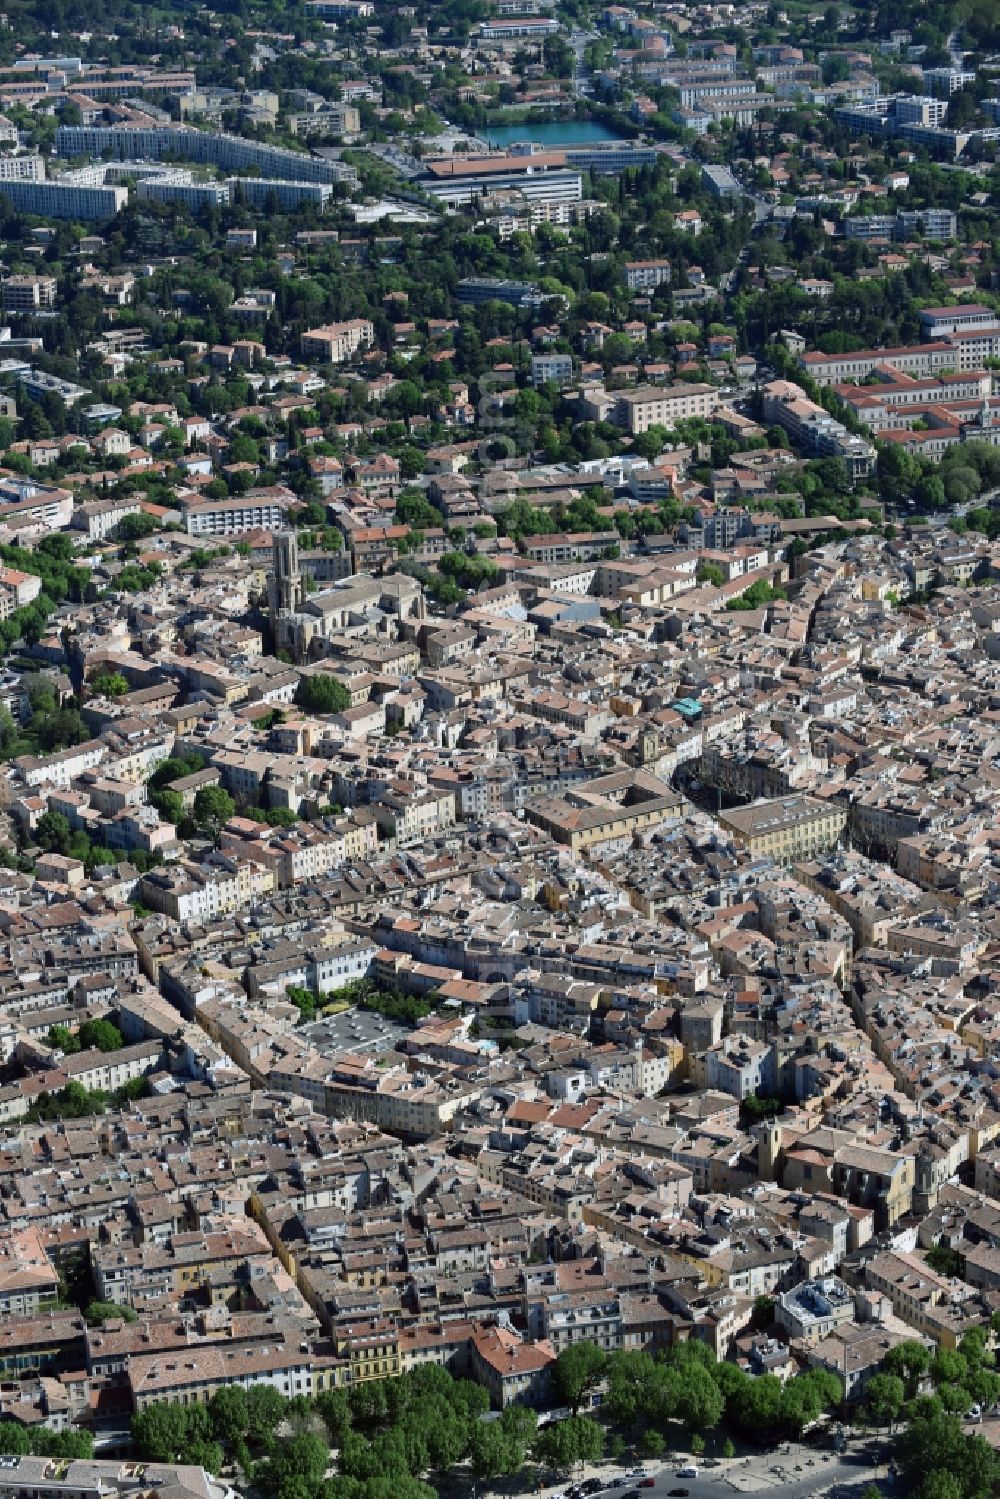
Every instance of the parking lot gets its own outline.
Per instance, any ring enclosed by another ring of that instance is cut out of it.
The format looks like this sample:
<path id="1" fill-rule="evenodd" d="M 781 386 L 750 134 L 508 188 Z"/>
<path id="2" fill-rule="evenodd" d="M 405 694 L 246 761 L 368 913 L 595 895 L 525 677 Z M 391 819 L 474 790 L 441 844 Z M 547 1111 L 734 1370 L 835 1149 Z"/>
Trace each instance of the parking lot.
<path id="1" fill-rule="evenodd" d="M 876 1439 L 856 1442 L 851 1451 L 837 1452 L 793 1442 L 769 1451 L 746 1451 L 733 1459 L 695 1458 L 681 1454 L 636 1466 L 605 1462 L 587 1466 L 577 1482 L 539 1489 L 539 1499 L 652 1499 L 672 1499 L 683 1494 L 686 1499 L 724 1499 L 738 1495 L 775 1499 L 860 1499 L 866 1486 L 874 1486 L 887 1496 L 901 1492 L 900 1480 L 894 1480 L 887 1464 L 890 1448 Z"/>
<path id="2" fill-rule="evenodd" d="M 373 1011 L 353 1008 L 322 1018 L 302 1028 L 302 1034 L 323 1053 L 351 1052 L 366 1055 L 379 1054 L 392 1050 L 400 1038 L 408 1034 L 408 1027 L 398 1024 Z"/>

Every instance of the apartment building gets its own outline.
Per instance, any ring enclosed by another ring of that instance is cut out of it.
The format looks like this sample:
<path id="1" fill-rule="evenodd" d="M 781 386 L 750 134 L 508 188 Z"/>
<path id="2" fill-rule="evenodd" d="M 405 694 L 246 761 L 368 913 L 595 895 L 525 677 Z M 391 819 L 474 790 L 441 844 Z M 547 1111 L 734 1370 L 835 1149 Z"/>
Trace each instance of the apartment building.
<path id="1" fill-rule="evenodd" d="M 154 1403 L 185 1405 L 208 1402 L 216 1391 L 227 1386 L 248 1389 L 263 1385 L 270 1386 L 289 1399 L 313 1394 L 313 1356 L 282 1343 L 274 1349 L 249 1345 L 233 1348 L 203 1343 L 175 1354 L 156 1354 L 130 1359 L 128 1381 L 134 1408 L 137 1412 Z"/>
<path id="2" fill-rule="evenodd" d="M 837 388 L 838 395 L 847 402 L 856 401 L 860 408 L 864 403 L 869 402 L 898 411 L 933 404 L 973 401 L 979 403 L 992 394 L 992 377 L 986 369 L 966 373 L 944 374 L 935 380 L 916 380 L 906 377 L 891 379 L 887 371 L 874 383 L 860 388 L 852 384 L 846 384 Z"/>
<path id="3" fill-rule="evenodd" d="M 789 1341 L 800 1340 L 810 1344 L 816 1344 L 840 1328 L 853 1324 L 855 1317 L 854 1296 L 849 1287 L 837 1277 L 832 1275 L 801 1283 L 776 1298 L 775 1321 L 787 1333 Z"/>
<path id="4" fill-rule="evenodd" d="M 324 100 L 320 109 L 289 114 L 288 125 L 294 135 L 305 136 L 317 133 L 348 134 L 357 133 L 361 127 L 360 113 L 355 105 Z"/>
<path id="5" fill-rule="evenodd" d="M 237 909 L 249 900 L 266 895 L 276 888 L 275 874 L 272 869 L 219 856 L 219 864 L 207 868 L 190 864 L 174 864 L 152 871 L 143 878 L 143 898 L 150 907 L 179 921 L 213 919 Z"/>
<path id="6" fill-rule="evenodd" d="M 729 198 L 743 195 L 743 190 L 738 181 L 728 167 L 705 164 L 701 169 L 702 184 L 715 196 L 721 198 Z"/>
<path id="7" fill-rule="evenodd" d="M 304 358 L 317 360 L 323 363 L 339 364 L 349 360 L 362 350 L 369 348 L 374 344 L 375 332 L 373 324 L 366 319 L 353 319 L 343 323 L 327 325 L 306 331 L 301 337 L 301 351 Z"/>
<path id="8" fill-rule="evenodd" d="M 1000 357 L 1000 321 L 992 325 L 969 329 L 957 330 L 947 336 L 947 341 L 952 351 L 952 367 L 962 373 L 982 368 L 986 361 Z"/>
<path id="9" fill-rule="evenodd" d="M 752 857 L 771 857 L 781 863 L 788 863 L 834 847 L 839 840 L 847 821 L 847 811 L 811 797 L 796 795 L 772 801 L 763 801 L 721 813 L 719 821 L 738 843 L 747 849 Z"/>
<path id="10" fill-rule="evenodd" d="M 666 783 L 644 772 L 621 771 L 587 781 L 577 789 L 566 788 L 560 796 L 541 796 L 527 802 L 524 809 L 526 820 L 542 829 L 557 843 L 567 846 L 575 853 L 595 845 L 631 839 L 634 833 L 679 820 L 684 799 Z"/>
<path id="11" fill-rule="evenodd" d="M 0 194 L 8 199 L 12 207 L 20 211 L 45 218 L 66 219 L 84 222 L 105 222 L 115 217 L 127 205 L 128 193 L 125 186 L 92 186 L 42 181 L 9 180 L 0 182 Z"/>
<path id="12" fill-rule="evenodd" d="M 544 353 L 531 356 L 531 381 L 536 387 L 550 382 L 562 385 L 572 381 L 574 368 L 572 355 L 564 353 Z"/>
<path id="13" fill-rule="evenodd" d="M 826 411 L 808 398 L 799 386 L 792 382 L 777 380 L 765 386 L 763 393 L 763 417 L 765 422 L 780 425 L 788 432 L 793 441 L 811 455 L 838 457 L 845 463 L 852 479 L 866 478 L 875 464 L 875 449 L 867 440 L 851 433 Z"/>
<path id="14" fill-rule="evenodd" d="M 142 201 L 178 202 L 196 210 L 209 206 L 226 206 L 230 203 L 231 191 L 229 183 L 196 181 L 189 172 L 182 170 L 162 172 L 154 176 L 143 177 L 136 183 L 136 199 Z"/>
<path id="15" fill-rule="evenodd" d="M 953 210 L 938 208 L 929 208 L 924 210 L 902 211 L 892 214 L 862 215 L 846 219 L 844 223 L 844 233 L 847 238 L 868 240 L 875 239 L 908 240 L 918 232 L 931 240 L 952 240 L 957 232 L 957 216 Z"/>
<path id="16" fill-rule="evenodd" d="M 181 1492 L 192 1499 L 231 1499 L 232 1491 L 223 1482 L 212 1479 L 201 1466 L 136 1463 L 132 1461 L 88 1459 L 67 1460 L 22 1455 L 8 1457 L 0 1473 L 0 1499 L 135 1499 L 149 1490 L 169 1489 Z M 73 1367 L 83 1368 L 82 1360 Z"/>
<path id="17" fill-rule="evenodd" d="M 679 384 L 665 387 L 645 386 L 617 393 L 611 415 L 613 421 L 631 435 L 641 434 L 655 425 L 671 428 L 677 420 L 709 417 L 720 403 L 721 395 L 716 387 L 706 384 Z"/>
<path id="18" fill-rule="evenodd" d="M 734 100 L 744 96 L 756 94 L 756 85 L 753 79 L 730 77 L 707 78 L 701 81 L 684 83 L 679 87 L 680 102 L 682 106 L 690 108 L 696 106 L 705 98 L 716 98 Z"/>
<path id="19" fill-rule="evenodd" d="M 628 290 L 651 291 L 662 285 L 669 283 L 671 276 L 671 261 L 661 258 L 649 260 L 625 262 L 625 283 Z"/>
<path id="20" fill-rule="evenodd" d="M 20 181 L 39 182 L 44 181 L 46 175 L 44 158 L 35 152 L 26 154 L 0 155 L 0 182 L 11 181 Z"/>
<path id="21" fill-rule="evenodd" d="M 306 203 L 324 211 L 331 201 L 333 190 L 331 184 L 291 180 L 243 177 L 230 178 L 229 185 L 233 202 L 242 202 L 252 207 L 264 209 L 274 201 L 284 210 L 295 211 Z"/>
<path id="22" fill-rule="evenodd" d="M 519 1334 L 509 1327 L 477 1327 L 472 1340 L 472 1365 L 475 1379 L 488 1390 L 493 1408 L 501 1410 L 512 1404 L 542 1405 L 548 1396 L 552 1365 L 557 1355 L 550 1342 L 545 1341 L 530 1343 L 522 1340 Z"/>
<path id="23" fill-rule="evenodd" d="M 7 1316 L 36 1316 L 43 1310 L 54 1305 L 59 1295 L 59 1276 L 47 1256 L 40 1231 L 33 1226 L 9 1232 L 0 1248 L 0 1314 Z"/>
<path id="24" fill-rule="evenodd" d="M 375 6 L 372 0 L 307 0 L 307 10 L 325 21 L 369 19 L 375 15 Z"/>
<path id="25" fill-rule="evenodd" d="M 27 605 L 37 598 L 41 590 L 41 579 L 37 575 L 27 574 L 8 567 L 0 567 L 0 619 L 6 619 L 18 609 Z"/>
<path id="26" fill-rule="evenodd" d="M 259 529 L 270 531 L 282 528 L 286 521 L 287 501 L 267 497 L 254 499 L 248 496 L 238 499 L 196 501 L 186 507 L 185 514 L 186 530 L 193 536 L 221 537 Z"/>
<path id="27" fill-rule="evenodd" d="M 537 284 L 500 278 L 468 277 L 458 282 L 454 292 L 455 300 L 462 305 L 480 305 L 492 301 L 504 302 L 515 307 L 542 302 L 543 296 Z"/>
<path id="28" fill-rule="evenodd" d="M 482 24 L 479 28 L 478 35 L 481 40 L 490 42 L 523 39 L 541 39 L 556 34 L 559 29 L 559 22 L 550 18 L 523 16 L 496 20 Z"/>
<path id="29" fill-rule="evenodd" d="M 865 1275 L 868 1286 L 888 1297 L 897 1316 L 919 1332 L 953 1347 L 956 1340 L 942 1336 L 941 1318 L 933 1312 L 938 1307 L 947 1308 L 956 1297 L 961 1298 L 962 1290 L 955 1282 L 932 1270 L 925 1259 L 915 1254 L 900 1252 L 887 1252 L 877 1256 L 866 1266 Z"/>
<path id="30" fill-rule="evenodd" d="M 607 552 L 618 547 L 621 538 L 616 530 L 606 532 L 590 533 L 573 533 L 529 540 L 524 547 L 525 555 L 534 561 L 556 565 L 600 558 Z"/>
<path id="31" fill-rule="evenodd" d="M 597 141 L 584 146 L 567 146 L 565 152 L 567 164 L 573 167 L 597 175 L 616 175 L 627 170 L 634 170 L 655 165 L 658 154 L 654 146 L 632 141 Z"/>
<path id="32" fill-rule="evenodd" d="M 3 306 L 5 311 L 11 313 L 44 310 L 55 307 L 57 295 L 57 283 L 55 277 L 21 276 L 8 276 L 2 283 Z"/>
<path id="33" fill-rule="evenodd" d="M 266 145 L 237 136 L 172 125 L 128 126 L 62 126 L 56 132 L 56 150 L 59 155 L 101 157 L 107 153 L 122 161 L 188 160 L 206 163 L 236 173 L 255 168 L 262 176 L 284 180 L 357 185 L 356 173 L 349 165 L 274 146 Z"/>

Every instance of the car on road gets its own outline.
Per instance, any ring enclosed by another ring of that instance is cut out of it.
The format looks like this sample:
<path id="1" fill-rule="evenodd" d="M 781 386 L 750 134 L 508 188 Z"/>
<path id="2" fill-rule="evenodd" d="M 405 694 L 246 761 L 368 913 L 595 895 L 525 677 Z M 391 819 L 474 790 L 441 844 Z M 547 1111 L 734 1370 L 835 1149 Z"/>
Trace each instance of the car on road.
<path id="1" fill-rule="evenodd" d="M 655 1486 L 655 1479 L 651 1477 L 642 1479 L 639 1485 L 640 1488 L 651 1488 Z"/>
<path id="2" fill-rule="evenodd" d="M 642 1499 L 642 1498 L 639 1488 L 628 1490 L 624 1494 L 623 1499 Z"/>
<path id="3" fill-rule="evenodd" d="M 686 1499 L 690 1492 L 686 1487 L 675 1487 L 668 1491 L 668 1499 Z"/>
<path id="4" fill-rule="evenodd" d="M 699 1470 L 696 1464 L 688 1464 L 680 1470 L 678 1476 L 683 1477 L 697 1478 L 699 1475 Z"/>

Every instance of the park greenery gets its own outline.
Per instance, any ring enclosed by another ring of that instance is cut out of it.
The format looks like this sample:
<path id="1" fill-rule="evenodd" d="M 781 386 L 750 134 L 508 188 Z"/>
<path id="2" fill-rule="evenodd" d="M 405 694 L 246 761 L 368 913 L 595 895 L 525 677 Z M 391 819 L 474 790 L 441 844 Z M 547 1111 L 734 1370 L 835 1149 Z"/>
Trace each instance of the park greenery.
<path id="1" fill-rule="evenodd" d="M 55 1431 L 44 1425 L 28 1427 L 15 1420 L 5 1418 L 0 1423 L 0 1453 L 15 1455 L 30 1455 L 70 1460 L 92 1458 L 94 1453 L 91 1433 L 75 1428 Z"/>
<path id="2" fill-rule="evenodd" d="M 90 1090 L 79 1082 L 71 1081 L 55 1092 L 42 1091 L 29 1107 L 24 1116 L 26 1122 L 35 1123 L 84 1118 L 102 1115 L 109 1109 L 118 1109 L 146 1095 L 148 1085 L 144 1076 L 130 1080 L 112 1091 Z"/>
<path id="3" fill-rule="evenodd" d="M 436 1005 L 432 996 L 420 997 L 384 989 L 373 980 L 357 979 L 328 992 L 318 993 L 302 985 L 290 985 L 286 987 L 286 995 L 300 1012 L 300 1024 L 308 1023 L 325 1011 L 335 1012 L 348 1007 L 355 1007 L 378 1013 L 399 1024 L 412 1025 L 433 1012 Z"/>
<path id="4" fill-rule="evenodd" d="M 752 611 L 776 600 L 784 600 L 788 596 L 780 587 L 773 585 L 766 579 L 758 579 L 740 595 L 728 601 L 726 607 L 728 611 Z"/>
<path id="5" fill-rule="evenodd" d="M 84 1310 L 85 1319 L 91 1326 L 101 1326 L 110 1321 L 136 1322 L 139 1315 L 130 1307 L 111 1302 L 104 1302 L 93 1300 L 87 1304 Z"/>
<path id="6" fill-rule="evenodd" d="M 694 1339 L 663 1352 L 623 1351 L 609 1354 L 589 1341 L 572 1344 L 560 1353 L 552 1370 L 552 1395 L 569 1413 L 539 1426 L 535 1411 L 512 1405 L 498 1418 L 488 1418 L 486 1391 L 431 1364 L 394 1379 L 376 1380 L 289 1401 L 269 1387 L 219 1389 L 206 1406 L 149 1406 L 133 1419 L 133 1436 L 140 1455 L 150 1460 L 198 1462 L 215 1471 L 232 1460 L 250 1484 L 281 1499 L 380 1499 L 391 1492 L 423 1499 L 439 1486 L 438 1477 L 465 1462 L 478 1482 L 518 1474 L 530 1461 L 544 1474 L 568 1473 L 576 1464 L 632 1449 L 658 1457 L 672 1449 L 700 1453 L 710 1434 L 724 1456 L 735 1451 L 734 1437 L 763 1445 L 798 1436 L 840 1406 L 843 1390 L 837 1377 L 817 1367 L 783 1381 L 772 1375 L 753 1377 L 735 1363 L 717 1361 L 709 1346 Z M 892 1347 L 868 1385 L 861 1416 L 893 1433 L 896 1464 L 917 1499 L 988 1499 L 1000 1475 L 1000 1461 L 983 1437 L 963 1431 L 960 1416 L 972 1401 L 992 1401 L 1000 1392 L 989 1328 L 967 1332 L 957 1349 L 932 1351 L 915 1339 Z M 599 1419 L 583 1410 L 599 1386 L 604 1390 Z"/>
<path id="7" fill-rule="evenodd" d="M 47 811 L 40 816 L 34 830 L 34 842 L 42 851 L 81 861 L 89 875 L 98 867 L 117 864 L 124 857 L 143 873 L 161 863 L 161 854 L 134 848 L 127 853 L 95 843 L 84 829 L 72 827 L 66 815 L 57 811 Z"/>
<path id="8" fill-rule="evenodd" d="M 608 1355 L 591 1343 L 575 1343 L 560 1353 L 553 1370 L 553 1393 L 571 1412 L 541 1425 L 534 1410 L 515 1405 L 490 1418 L 486 1390 L 431 1364 L 397 1378 L 366 1382 L 288 1401 L 270 1387 L 220 1389 L 205 1406 L 150 1405 L 133 1418 L 132 1432 L 139 1454 L 148 1460 L 200 1462 L 216 1473 L 225 1461 L 234 1461 L 248 1482 L 279 1499 L 379 1499 L 391 1493 L 422 1499 L 440 1487 L 439 1478 L 465 1462 L 478 1482 L 519 1474 L 530 1461 L 541 1477 L 569 1472 L 577 1463 L 597 1461 L 606 1450 L 622 1454 L 628 1437 L 643 1451 L 704 1450 L 705 1434 L 725 1423 L 771 1435 L 797 1433 L 840 1400 L 839 1380 L 816 1371 L 794 1378 L 784 1394 L 779 1380 L 771 1379 L 758 1397 L 753 1390 L 759 1383 L 731 1364 L 717 1362 L 708 1346 L 697 1341 L 678 1345 L 667 1353 L 623 1352 Z M 598 1419 L 580 1408 L 600 1381 L 607 1380 L 607 1395 Z"/>
<path id="9" fill-rule="evenodd" d="M 103 1052 L 113 1052 L 123 1047 L 124 1040 L 117 1026 L 105 1019 L 86 1020 L 76 1032 L 61 1024 L 53 1025 L 46 1035 L 50 1045 L 68 1055 L 89 1049 L 97 1049 Z"/>
<path id="10" fill-rule="evenodd" d="M 213 1471 L 232 1461 L 250 1484 L 281 1499 L 377 1499 L 391 1491 L 422 1499 L 437 1487 L 439 1476 L 467 1462 L 477 1482 L 518 1474 L 530 1461 L 542 1475 L 564 1473 L 607 1452 L 622 1456 L 629 1446 L 651 1457 L 673 1450 L 700 1453 L 710 1436 L 723 1455 L 733 1455 L 736 1437 L 763 1446 L 800 1435 L 840 1406 L 843 1390 L 837 1377 L 817 1367 L 783 1381 L 772 1375 L 753 1377 L 735 1363 L 717 1361 L 708 1345 L 694 1339 L 663 1352 L 624 1351 L 608 1354 L 590 1341 L 572 1344 L 560 1353 L 552 1370 L 552 1396 L 569 1412 L 539 1426 L 535 1411 L 516 1406 L 488 1419 L 486 1391 L 431 1364 L 398 1378 L 366 1382 L 288 1401 L 271 1387 L 219 1389 L 206 1406 L 149 1405 L 133 1419 L 133 1437 L 140 1455 L 150 1460 L 200 1462 Z M 907 1492 L 924 1499 L 988 1499 L 1000 1475 L 1000 1461 L 985 1439 L 963 1431 L 960 1414 L 973 1400 L 990 1401 L 1000 1392 L 989 1328 L 967 1332 L 956 1349 L 932 1351 L 915 1339 L 890 1348 L 878 1373 L 870 1379 L 859 1418 L 889 1428 Z M 599 1386 L 604 1390 L 599 1419 L 583 1410 Z"/>

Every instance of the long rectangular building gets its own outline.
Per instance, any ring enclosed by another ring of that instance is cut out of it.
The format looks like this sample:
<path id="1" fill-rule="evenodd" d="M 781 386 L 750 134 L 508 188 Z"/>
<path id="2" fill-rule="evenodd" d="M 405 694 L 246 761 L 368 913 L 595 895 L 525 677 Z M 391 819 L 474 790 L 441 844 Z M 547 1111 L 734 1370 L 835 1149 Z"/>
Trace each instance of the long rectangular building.
<path id="1" fill-rule="evenodd" d="M 253 530 L 274 531 L 286 524 L 287 506 L 279 500 L 270 498 L 253 498 L 248 496 L 243 498 L 201 501 L 190 504 L 185 511 L 186 529 L 190 535 L 216 537 L 238 534 Z"/>
<path id="2" fill-rule="evenodd" d="M 83 222 L 105 222 L 114 218 L 126 205 L 128 197 L 127 187 L 114 185 L 94 186 L 43 181 L 20 180 L 0 182 L 0 196 L 7 198 L 12 207 L 22 212 L 46 218 L 65 219 Z"/>
<path id="3" fill-rule="evenodd" d="M 802 354 L 798 360 L 803 369 L 820 386 L 865 379 L 877 368 L 885 366 L 919 379 L 926 379 L 955 368 L 956 356 L 954 347 L 942 340 L 916 345 L 828 354 L 819 351 Z"/>
<path id="4" fill-rule="evenodd" d="M 846 808 L 804 795 L 793 795 L 773 801 L 763 801 L 721 813 L 719 819 L 721 826 L 754 857 L 770 857 L 781 863 L 788 863 L 834 847 L 838 841 L 847 821 Z"/>
<path id="5" fill-rule="evenodd" d="M 875 461 L 875 448 L 863 438 L 852 433 L 823 408 L 812 401 L 799 386 L 789 381 L 777 380 L 766 385 L 763 390 L 763 419 L 769 424 L 774 423 L 784 428 L 798 445 L 811 456 L 839 458 L 845 463 L 852 479 L 864 478 L 870 473 Z"/>
<path id="6" fill-rule="evenodd" d="M 546 199 L 550 201 L 579 201 L 582 197 L 582 179 L 580 171 L 567 169 L 567 154 L 561 150 L 520 155 L 494 155 L 475 157 L 450 156 L 425 160 L 426 176 L 420 184 L 426 192 L 451 206 L 460 206 L 491 193 L 515 187 L 527 198 Z"/>
<path id="7" fill-rule="evenodd" d="M 287 181 L 356 184 L 356 173 L 349 165 L 227 134 L 199 130 L 179 125 L 147 126 L 63 126 L 56 131 L 56 151 L 63 156 L 101 156 L 109 152 L 120 160 L 161 160 L 167 157 L 202 162 L 236 173 L 256 169 L 264 176 Z"/>
<path id="8" fill-rule="evenodd" d="M 695 418 L 708 418 L 722 399 L 717 387 L 706 384 L 677 384 L 672 386 L 642 386 L 618 393 L 612 415 L 614 422 L 632 435 L 643 433 L 656 424 L 670 428 L 677 420 Z"/>

